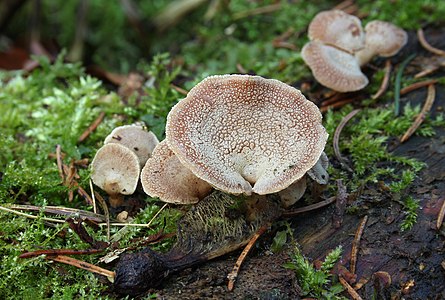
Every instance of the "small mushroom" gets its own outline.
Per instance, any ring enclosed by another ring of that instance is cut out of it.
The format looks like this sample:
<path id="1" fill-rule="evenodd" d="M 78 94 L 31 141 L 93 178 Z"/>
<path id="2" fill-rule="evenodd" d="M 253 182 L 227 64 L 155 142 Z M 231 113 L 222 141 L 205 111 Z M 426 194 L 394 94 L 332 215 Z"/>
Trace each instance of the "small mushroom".
<path id="1" fill-rule="evenodd" d="M 91 176 L 92 181 L 109 195 L 110 204 L 114 207 L 118 206 L 122 202 L 123 196 L 121 195 L 129 195 L 135 192 L 138 183 L 140 171 L 140 167 L 138 158 L 135 153 L 126 147 L 115 143 L 110 143 L 101 147 L 97 152 L 91 164 L 92 171 Z"/>
<path id="2" fill-rule="evenodd" d="M 316 40 L 320 41 L 326 45 L 330 45 L 348 52 L 353 53 L 358 50 L 362 49 L 365 45 L 365 38 L 360 19 L 341 10 L 330 10 L 328 11 L 322 11 L 316 15 L 309 25 L 308 30 L 308 36 L 310 40 Z"/>
<path id="3" fill-rule="evenodd" d="M 396 54 L 404 47 L 408 40 L 408 35 L 404 30 L 390 23 L 382 21 L 376 20 L 368 23 L 365 28 L 365 47 L 355 54 L 361 66 L 367 63 L 375 56 L 390 57 Z"/>
<path id="4" fill-rule="evenodd" d="M 322 152 L 321 156 L 317 162 L 307 173 L 311 179 L 312 179 L 318 183 L 324 185 L 328 183 L 329 178 L 329 174 L 327 173 L 327 169 L 329 165 L 329 160 L 325 152 Z"/>
<path id="5" fill-rule="evenodd" d="M 311 168 L 315 165 L 324 148 L 328 135 L 321 123 L 322 116 L 315 104 L 305 98 L 300 91 L 279 81 L 250 75 L 223 75 L 221 76 L 210 76 L 197 85 L 188 93 L 187 97 L 174 106 L 167 117 L 166 138 L 169 146 L 184 166 L 188 168 L 198 177 L 206 181 L 219 190 L 235 194 L 267 194 L 280 191 L 299 179 Z"/>
<path id="6" fill-rule="evenodd" d="M 339 49 L 326 45 L 319 41 L 313 41 L 306 44 L 302 50 L 302 57 L 305 62 L 310 68 L 315 79 L 323 85 L 336 91 L 345 92 L 357 91 L 365 87 L 369 82 L 367 77 L 362 73 L 358 61 L 353 55 Z"/>
<path id="7" fill-rule="evenodd" d="M 126 125 L 115 128 L 105 139 L 104 144 L 113 143 L 118 143 L 128 148 L 134 152 L 137 156 L 139 160 L 141 166 L 143 166 L 147 160 L 151 155 L 155 147 L 159 142 L 156 136 L 150 131 L 144 130 L 142 126 L 136 125 Z"/>
<path id="8" fill-rule="evenodd" d="M 192 172 L 182 165 L 172 150 L 170 150 L 165 140 L 159 143 L 154 150 L 151 158 L 148 159 L 141 173 L 141 181 L 144 192 L 152 197 L 156 197 L 165 202 L 179 204 L 191 204 L 196 203 L 209 194 L 212 188 L 208 183 L 195 176 Z"/>

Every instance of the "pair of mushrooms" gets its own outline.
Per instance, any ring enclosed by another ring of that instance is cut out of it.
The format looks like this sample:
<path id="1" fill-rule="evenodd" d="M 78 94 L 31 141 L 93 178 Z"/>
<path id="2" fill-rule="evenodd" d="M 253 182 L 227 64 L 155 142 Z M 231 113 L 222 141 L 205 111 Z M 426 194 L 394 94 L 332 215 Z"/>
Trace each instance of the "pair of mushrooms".
<path id="1" fill-rule="evenodd" d="M 92 171 L 91 178 L 94 183 L 108 194 L 111 206 L 116 207 L 122 203 L 123 195 L 129 195 L 134 193 L 137 187 L 139 181 L 141 169 L 145 164 L 156 146 L 159 142 L 157 138 L 152 132 L 148 132 L 138 125 L 125 125 L 116 128 L 105 138 L 104 145 L 97 152 L 91 164 Z"/>
<path id="2" fill-rule="evenodd" d="M 328 135 L 321 122 L 322 116 L 316 105 L 304 97 L 299 90 L 276 80 L 247 75 L 222 75 L 208 77 L 191 89 L 187 96 L 172 108 L 167 118 L 166 129 L 166 138 L 157 145 L 141 172 L 141 181 L 144 191 L 149 195 L 170 203 L 183 204 L 195 203 L 210 193 L 213 188 L 227 193 L 250 195 L 254 193 L 262 195 L 279 192 L 284 206 L 290 206 L 302 196 L 306 188 L 306 174 L 321 184 L 326 184 L 328 179 L 326 170 L 328 163 L 327 156 L 323 152 Z"/>
<path id="3" fill-rule="evenodd" d="M 375 56 L 389 57 L 395 55 L 408 41 L 407 33 L 403 30 L 390 23 L 377 20 L 369 22 L 363 30 L 359 19 L 340 10 L 331 10 L 322 12 L 316 15 L 309 25 L 308 34 L 310 41 L 302 48 L 302 58 L 310 68 L 316 80 L 325 86 L 340 92 L 347 92 L 360 90 L 368 84 L 368 78 L 361 71 L 361 67 L 367 63 Z"/>

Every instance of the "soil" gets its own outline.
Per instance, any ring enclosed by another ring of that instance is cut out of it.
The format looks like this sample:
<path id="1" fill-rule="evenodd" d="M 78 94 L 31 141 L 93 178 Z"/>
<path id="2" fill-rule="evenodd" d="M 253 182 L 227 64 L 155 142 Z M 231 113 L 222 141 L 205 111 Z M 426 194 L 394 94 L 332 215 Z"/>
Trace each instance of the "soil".
<path id="1" fill-rule="evenodd" d="M 444 229 L 436 230 L 436 222 L 439 211 L 445 200 L 445 128 L 437 128 L 437 134 L 429 139 L 414 135 L 406 143 L 398 145 L 396 139 L 389 143 L 395 154 L 416 158 L 428 164 L 407 192 L 401 195 L 402 199 L 409 195 L 421 202 L 417 222 L 411 230 L 401 231 L 400 224 L 404 217 L 401 205 L 386 191 L 378 186 L 366 187 L 360 196 L 354 200 L 360 209 L 356 214 L 344 214 L 342 224 L 336 229 L 333 220 L 335 205 L 303 214 L 288 220 L 294 230 L 294 237 L 300 246 L 302 253 L 312 261 L 323 260 L 328 253 L 339 245 L 343 247 L 343 256 L 336 269 L 336 273 L 343 267 L 348 268 L 352 244 L 356 230 L 363 217 L 367 214 L 368 218 L 362 237 L 357 260 L 356 281 L 362 285 L 358 292 L 363 299 L 445 299 L 445 264 Z M 228 292 L 226 276 L 233 268 L 240 251 L 231 254 L 182 271 L 167 278 L 159 289 L 152 289 L 149 293 L 156 293 L 160 299 L 299 299 L 299 286 L 294 272 L 283 268 L 283 264 L 289 261 L 289 248 L 273 255 L 269 250 L 274 234 L 273 229 L 262 237 L 243 265 L 233 291 Z M 413 104 L 423 103 L 426 97 L 426 87 L 408 94 L 401 99 L 403 105 L 409 102 Z M 445 90 L 443 85 L 436 84 L 436 98 L 431 114 L 444 110 L 445 105 Z M 428 37 L 437 41 L 436 46 L 445 49 L 445 31 L 432 30 L 426 31 Z M 387 272 L 391 278 L 391 283 L 385 287 L 373 274 L 379 271 Z M 412 41 L 410 48 L 426 55 L 430 55 L 420 49 L 417 43 Z"/>

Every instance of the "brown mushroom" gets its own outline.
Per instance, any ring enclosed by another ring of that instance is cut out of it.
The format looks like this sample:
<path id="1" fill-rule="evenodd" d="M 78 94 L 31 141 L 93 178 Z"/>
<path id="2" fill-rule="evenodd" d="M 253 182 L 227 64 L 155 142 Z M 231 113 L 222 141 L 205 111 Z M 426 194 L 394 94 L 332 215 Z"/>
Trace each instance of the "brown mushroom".
<path id="1" fill-rule="evenodd" d="M 330 45 L 348 52 L 353 53 L 358 50 L 362 49 L 365 45 L 365 38 L 360 19 L 341 10 L 330 10 L 328 11 L 322 11 L 316 15 L 309 25 L 308 30 L 308 35 L 310 40 L 316 40 L 320 41 L 326 45 Z"/>
<path id="2" fill-rule="evenodd" d="M 400 51 L 405 45 L 407 43 L 408 37 L 407 33 L 402 29 L 390 23 L 382 21 L 376 20 L 368 23 L 365 28 L 365 47 L 356 53 L 356 56 L 361 66 L 369 62 L 374 56 L 378 55 L 384 57 L 389 57 L 394 55 Z"/>
<path id="3" fill-rule="evenodd" d="M 151 158 L 148 159 L 141 173 L 141 181 L 144 192 L 152 197 L 156 197 L 165 202 L 179 204 L 191 204 L 197 202 L 209 194 L 212 188 L 208 183 L 195 176 L 191 171 L 184 167 L 175 155 L 169 148 L 165 140 L 159 143 L 154 150 Z"/>
<path id="4" fill-rule="evenodd" d="M 134 193 L 138 183 L 140 171 L 140 167 L 138 158 L 135 153 L 126 147 L 115 143 L 111 143 L 103 146 L 98 150 L 91 164 L 92 173 L 91 174 L 91 178 L 93 182 L 110 196 L 110 204 L 115 207 L 121 203 L 124 195 L 129 195 Z"/>
<path id="5" fill-rule="evenodd" d="M 319 41 L 313 41 L 306 44 L 302 50 L 302 57 L 305 62 L 310 68 L 315 79 L 323 85 L 336 91 L 345 92 L 357 91 L 365 87 L 369 82 L 367 77 L 362 72 L 359 64 L 356 58 L 351 54 L 333 47 L 325 45 Z"/>
<path id="6" fill-rule="evenodd" d="M 115 128 L 105 139 L 104 144 L 113 143 L 118 143 L 128 148 L 134 152 L 138 157 L 141 166 L 143 166 L 148 158 L 150 157 L 152 152 L 155 147 L 159 142 L 156 136 L 150 131 L 144 130 L 142 126 L 136 125 L 126 125 Z"/>
<path id="7" fill-rule="evenodd" d="M 321 122 L 322 116 L 315 104 L 309 101 L 295 88 L 276 80 L 246 75 L 224 75 L 208 77 L 192 89 L 184 99 L 174 106 L 167 117 L 166 138 L 170 148 L 176 155 L 183 165 L 190 169 L 194 174 L 218 189 L 229 193 L 249 195 L 253 192 L 259 194 L 267 194 L 280 191 L 299 179 L 311 168 L 315 165 L 323 150 L 328 136 Z"/>

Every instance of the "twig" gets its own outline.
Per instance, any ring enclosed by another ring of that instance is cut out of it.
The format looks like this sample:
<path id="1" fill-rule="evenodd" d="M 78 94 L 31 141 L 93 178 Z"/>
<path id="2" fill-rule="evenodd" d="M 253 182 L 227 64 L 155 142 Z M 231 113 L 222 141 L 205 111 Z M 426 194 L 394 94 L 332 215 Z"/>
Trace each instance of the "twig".
<path id="1" fill-rule="evenodd" d="M 261 14 L 265 14 L 270 13 L 277 11 L 281 9 L 281 3 L 275 3 L 277 4 L 273 4 L 260 7 L 249 10 L 242 11 L 234 14 L 233 16 L 233 20 L 237 20 L 243 18 Z"/>
<path id="2" fill-rule="evenodd" d="M 362 298 L 360 296 L 354 289 L 343 277 L 339 276 L 339 281 L 349 294 L 352 298 L 352 299 L 357 300 L 362 300 Z"/>
<path id="3" fill-rule="evenodd" d="M 188 93 L 188 91 L 174 84 L 170 84 L 171 87 L 178 92 L 183 95 L 187 95 Z"/>
<path id="4" fill-rule="evenodd" d="M 398 69 L 395 81 L 394 110 L 396 118 L 400 113 L 400 97 L 401 81 L 403 73 L 404 70 L 408 63 L 414 58 L 416 54 L 412 54 L 401 63 L 399 69 Z"/>
<path id="5" fill-rule="evenodd" d="M 250 251 L 252 247 L 261 235 L 266 231 L 270 224 L 266 224 L 266 225 L 261 226 L 249 241 L 242 252 L 235 264 L 233 269 L 232 272 L 227 275 L 228 280 L 229 278 L 228 286 L 228 290 L 231 291 L 233 290 L 235 282 L 239 272 L 241 265 L 247 256 Z"/>
<path id="6" fill-rule="evenodd" d="M 414 122 L 402 137 L 400 141 L 402 143 L 408 140 L 410 137 L 417 129 L 422 123 L 426 117 L 426 116 L 431 109 L 435 99 L 435 89 L 434 84 L 430 84 L 428 87 L 428 94 L 424 105 L 421 111 L 417 116 Z"/>
<path id="7" fill-rule="evenodd" d="M 92 201 L 93 208 L 93 212 L 96 213 L 97 213 L 96 197 L 95 199 L 95 197 L 93 184 L 91 179 L 90 178 L 89 183 L 90 189 Z"/>
<path id="8" fill-rule="evenodd" d="M 102 121 L 105 115 L 105 112 L 102 111 L 99 115 L 93 122 L 81 135 L 78 140 L 79 143 L 83 142 L 99 125 Z"/>
<path id="9" fill-rule="evenodd" d="M 237 63 L 236 66 L 237 70 L 242 74 L 247 74 L 247 72 L 245 68 L 239 63 Z"/>
<path id="10" fill-rule="evenodd" d="M 400 94 L 403 95 L 415 90 L 429 85 L 434 84 L 438 82 L 438 80 L 434 79 L 430 79 L 432 80 L 427 80 L 419 82 L 414 83 L 402 89 L 401 88 Z"/>
<path id="11" fill-rule="evenodd" d="M 93 205 L 93 200 L 90 196 L 81 186 L 77 186 L 77 188 L 78 194 L 84 198 L 88 204 L 89 205 Z M 95 211 L 92 212 L 96 213 Z"/>
<path id="12" fill-rule="evenodd" d="M 445 198 L 443 202 L 443 203 L 439 212 L 438 217 L 436 224 L 436 228 L 439 230 L 441 227 L 442 226 L 445 214 Z"/>
<path id="13" fill-rule="evenodd" d="M 332 109 L 344 106 L 345 105 L 353 102 L 356 100 L 353 98 L 350 98 L 343 100 L 333 103 L 329 105 L 323 105 L 320 109 L 321 112 L 325 112 L 329 110 L 330 109 Z"/>
<path id="14" fill-rule="evenodd" d="M 59 175 L 61 178 L 63 184 L 65 181 L 65 174 L 63 168 L 63 164 L 61 152 L 61 148 L 60 144 L 57 144 L 56 147 L 56 156 L 57 166 L 59 171 Z"/>
<path id="15" fill-rule="evenodd" d="M 51 260 L 70 265 L 92 272 L 108 277 L 114 279 L 115 275 L 115 272 L 94 265 L 89 263 L 66 256 L 62 255 L 58 255 L 54 256 L 47 256 L 46 259 Z"/>
<path id="16" fill-rule="evenodd" d="M 1 210 L 12 213 L 18 215 L 23 216 L 27 218 L 34 219 L 41 219 L 45 221 L 59 223 L 63 223 L 66 221 L 64 220 L 56 219 L 44 217 L 36 216 L 29 214 L 28 214 L 11 209 L 1 206 L 0 205 L 0 210 Z"/>
<path id="17" fill-rule="evenodd" d="M 419 28 L 417 32 L 417 34 L 419 41 L 424 48 L 432 53 L 433 53 L 440 56 L 445 56 L 445 51 L 434 47 L 432 46 L 426 41 L 423 29 Z"/>
<path id="18" fill-rule="evenodd" d="M 287 218 L 292 217 L 298 214 L 304 213 L 310 211 L 326 206 L 332 203 L 336 200 L 336 197 L 335 196 L 327 199 L 314 204 L 299 208 L 288 211 L 283 212 L 282 217 Z"/>
<path id="19" fill-rule="evenodd" d="M 375 94 L 371 96 L 372 99 L 376 99 L 380 97 L 387 89 L 388 88 L 391 71 L 392 67 L 390 59 L 386 60 L 384 72 L 384 77 L 382 81 L 381 85 L 379 89 Z"/>
<path id="20" fill-rule="evenodd" d="M 359 225 L 355 234 L 354 240 L 352 244 L 351 256 L 350 263 L 350 272 L 355 275 L 356 268 L 357 256 L 361 238 L 367 221 L 369 216 L 365 215 Z"/>
<path id="21" fill-rule="evenodd" d="M 35 257 L 41 255 L 48 255 L 52 256 L 57 255 L 77 255 L 94 254 L 99 253 L 104 251 L 104 249 L 87 249 L 83 250 L 63 249 L 48 249 L 44 250 L 39 250 L 28 252 L 23 253 L 18 257 L 21 258 L 28 258 Z"/>
<path id="22" fill-rule="evenodd" d="M 414 77 L 415 78 L 417 79 L 428 75 L 436 71 L 441 67 L 439 66 L 434 66 L 427 69 L 426 69 L 420 72 L 415 74 Z"/>
<path id="23" fill-rule="evenodd" d="M 168 204 L 169 203 L 165 203 L 162 207 L 152 218 L 149 222 L 148 224 L 147 222 L 147 226 L 148 228 L 155 219 L 165 208 Z"/>
<path id="24" fill-rule="evenodd" d="M 101 195 L 99 193 L 95 192 L 94 191 L 95 196 L 98 201 L 104 212 L 106 222 L 107 230 L 107 241 L 111 240 L 110 239 L 110 216 L 108 207 L 105 201 Z"/>
<path id="25" fill-rule="evenodd" d="M 87 211 L 72 208 L 53 206 L 46 206 L 44 207 L 28 205 L 12 205 L 8 207 L 15 210 L 36 211 L 40 211 L 42 210 L 46 213 L 61 215 L 59 214 L 65 215 L 70 217 L 77 216 L 88 219 L 95 222 L 101 222 L 105 220 L 104 216 L 99 214 L 94 213 Z"/>
<path id="26" fill-rule="evenodd" d="M 352 170 L 347 164 L 346 160 L 342 157 L 339 146 L 339 141 L 340 135 L 345 125 L 359 112 L 360 112 L 360 109 L 355 109 L 345 116 L 337 127 L 334 134 L 333 140 L 333 144 L 334 152 L 336 157 L 339 161 L 348 171 L 352 172 Z"/>

